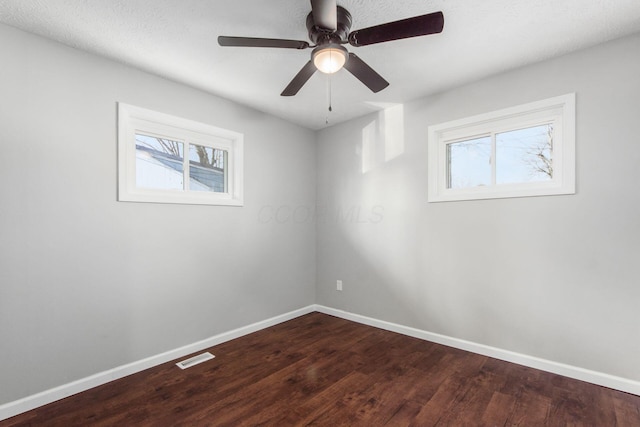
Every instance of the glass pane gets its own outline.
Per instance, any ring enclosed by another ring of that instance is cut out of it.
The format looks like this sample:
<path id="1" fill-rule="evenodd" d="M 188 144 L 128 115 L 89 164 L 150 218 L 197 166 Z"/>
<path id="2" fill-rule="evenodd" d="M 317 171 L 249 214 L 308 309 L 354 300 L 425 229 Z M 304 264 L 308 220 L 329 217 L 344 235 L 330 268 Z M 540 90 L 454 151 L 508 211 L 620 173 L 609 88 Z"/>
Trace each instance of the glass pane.
<path id="1" fill-rule="evenodd" d="M 464 188 L 491 185 L 491 138 L 488 136 L 455 143 L 447 144 L 448 178 L 448 188 Z"/>
<path id="2" fill-rule="evenodd" d="M 553 127 L 550 123 L 543 125 L 496 134 L 496 184 L 549 181 L 553 178 L 552 152 L 553 148 Z"/>
<path id="3" fill-rule="evenodd" d="M 183 147 L 183 143 L 166 139 L 144 135 L 136 134 L 136 186 L 146 188 L 180 190 L 184 189 L 183 158 L 184 160 Z"/>
<path id="4" fill-rule="evenodd" d="M 228 151 L 194 144 L 190 144 L 189 149 L 189 173 L 190 177 L 189 186 L 190 190 L 197 191 L 220 192 L 227 192 L 226 168 L 228 155 Z"/>

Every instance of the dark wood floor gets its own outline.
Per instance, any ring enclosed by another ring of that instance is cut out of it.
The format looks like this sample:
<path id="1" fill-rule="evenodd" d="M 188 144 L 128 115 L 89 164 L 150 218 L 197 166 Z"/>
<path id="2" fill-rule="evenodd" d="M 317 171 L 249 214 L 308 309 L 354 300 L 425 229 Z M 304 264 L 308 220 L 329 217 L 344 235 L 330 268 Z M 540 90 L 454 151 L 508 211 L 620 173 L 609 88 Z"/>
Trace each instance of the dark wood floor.
<path id="1" fill-rule="evenodd" d="M 322 426 L 585 426 L 640 426 L 640 397 L 366 326 L 318 313 L 313 313 L 209 349 L 217 358 L 184 370 L 168 363 L 96 388 L 1 422 L 0 427 L 24 425 L 67 426 L 246 426 L 252 425 L 275 426 L 317 425 Z"/>

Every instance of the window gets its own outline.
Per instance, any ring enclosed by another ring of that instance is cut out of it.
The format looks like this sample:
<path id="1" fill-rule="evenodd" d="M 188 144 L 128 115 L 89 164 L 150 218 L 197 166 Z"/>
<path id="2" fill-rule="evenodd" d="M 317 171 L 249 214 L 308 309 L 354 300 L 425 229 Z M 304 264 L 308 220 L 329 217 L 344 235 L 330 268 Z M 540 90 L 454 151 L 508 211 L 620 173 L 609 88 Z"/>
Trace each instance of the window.
<path id="1" fill-rule="evenodd" d="M 429 175 L 428 198 L 429 202 L 567 194 L 575 194 L 575 93 L 477 116 L 449 122 L 429 127 L 428 158 Z"/>
<path id="2" fill-rule="evenodd" d="M 119 107 L 119 142 L 118 146 L 119 168 L 119 187 L 118 200 L 123 201 L 196 204 L 229 205 L 241 206 L 243 202 L 242 193 L 242 172 L 243 134 L 121 103 Z"/>

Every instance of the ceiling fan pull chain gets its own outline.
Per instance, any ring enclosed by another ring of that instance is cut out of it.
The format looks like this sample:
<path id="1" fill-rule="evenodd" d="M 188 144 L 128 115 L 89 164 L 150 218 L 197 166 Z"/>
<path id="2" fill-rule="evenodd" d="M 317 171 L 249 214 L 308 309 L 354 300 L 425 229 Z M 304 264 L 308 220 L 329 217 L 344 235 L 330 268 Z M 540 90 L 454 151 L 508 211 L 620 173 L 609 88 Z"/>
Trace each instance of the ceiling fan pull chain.
<path id="1" fill-rule="evenodd" d="M 328 79 L 329 89 L 329 105 L 328 109 L 330 113 L 332 110 L 332 90 L 331 79 L 331 75 L 329 75 L 329 81 Z"/>
<path id="2" fill-rule="evenodd" d="M 331 78 L 331 74 L 327 74 L 328 100 L 328 112 L 327 112 L 325 124 L 329 125 L 329 115 L 332 111 L 332 93 Z"/>

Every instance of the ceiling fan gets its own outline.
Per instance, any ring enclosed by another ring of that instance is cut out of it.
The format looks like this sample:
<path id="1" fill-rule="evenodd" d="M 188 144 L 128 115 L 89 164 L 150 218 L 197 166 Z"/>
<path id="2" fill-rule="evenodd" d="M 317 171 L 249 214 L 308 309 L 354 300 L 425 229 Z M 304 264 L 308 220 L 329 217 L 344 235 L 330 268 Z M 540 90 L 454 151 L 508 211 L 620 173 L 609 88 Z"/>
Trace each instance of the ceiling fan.
<path id="1" fill-rule="evenodd" d="M 305 41 L 263 38 L 218 36 L 219 46 L 242 47 L 259 47 L 301 49 L 313 48 L 310 59 L 282 92 L 281 96 L 294 96 L 317 70 L 329 74 L 334 73 L 344 67 L 372 91 L 376 93 L 387 87 L 389 83 L 354 53 L 350 53 L 343 45 L 347 43 L 354 47 L 358 47 L 395 40 L 439 33 L 443 30 L 444 16 L 441 11 L 374 26 L 350 32 L 352 21 L 351 14 L 345 9 L 337 5 L 337 0 L 311 0 L 311 11 L 305 20 L 312 45 Z"/>

